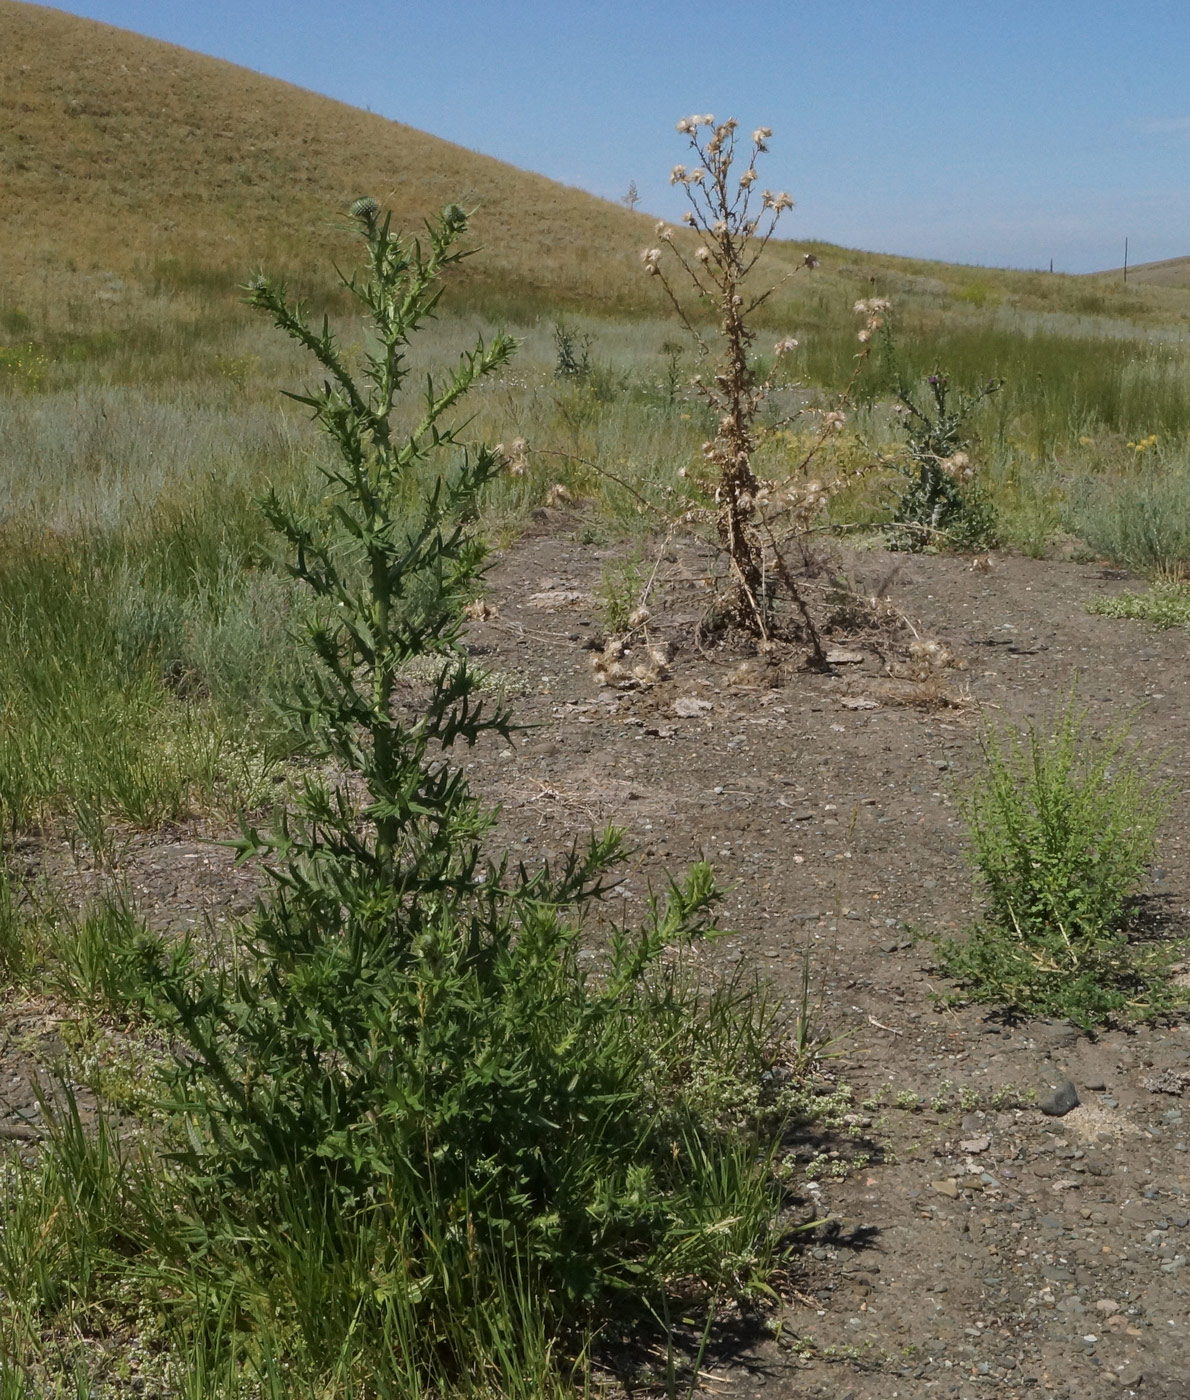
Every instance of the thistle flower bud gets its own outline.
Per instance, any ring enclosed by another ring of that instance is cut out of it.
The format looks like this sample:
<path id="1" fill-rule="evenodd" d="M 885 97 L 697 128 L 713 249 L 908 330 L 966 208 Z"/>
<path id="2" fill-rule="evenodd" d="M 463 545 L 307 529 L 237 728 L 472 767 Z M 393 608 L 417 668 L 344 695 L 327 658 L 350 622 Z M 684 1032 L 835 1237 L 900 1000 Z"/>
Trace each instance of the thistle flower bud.
<path id="1" fill-rule="evenodd" d="M 642 263 L 647 274 L 654 275 L 659 272 L 659 263 L 661 256 L 661 249 L 657 248 L 643 249 L 640 255 Z"/>
<path id="2" fill-rule="evenodd" d="M 810 269 L 816 268 L 819 264 L 819 258 L 811 252 L 804 255 L 803 262 L 804 266 Z"/>
<path id="3" fill-rule="evenodd" d="M 695 257 L 699 262 L 704 263 L 708 261 L 710 255 L 708 249 L 704 247 L 699 247 L 695 253 Z"/>
<path id="4" fill-rule="evenodd" d="M 748 189 L 755 181 L 757 177 L 757 173 L 754 168 L 750 167 L 740 177 L 739 184 L 742 189 Z"/>
<path id="5" fill-rule="evenodd" d="M 355 200 L 350 207 L 350 216 L 369 224 L 375 221 L 381 207 L 377 200 L 370 196 L 364 196 Z"/>
<path id="6" fill-rule="evenodd" d="M 687 174 L 687 167 L 683 164 L 676 164 L 671 171 L 670 183 L 675 184 L 684 181 Z"/>
<path id="7" fill-rule="evenodd" d="M 695 223 L 695 217 L 692 211 L 687 210 L 682 216 L 682 223 L 692 227 Z"/>
<path id="8" fill-rule="evenodd" d="M 774 349 L 776 355 L 781 356 L 790 352 L 798 347 L 798 340 L 791 336 L 787 336 L 775 344 Z"/>
<path id="9" fill-rule="evenodd" d="M 756 129 L 752 134 L 752 140 L 758 146 L 762 146 L 765 141 L 772 136 L 772 128 L 762 126 Z"/>

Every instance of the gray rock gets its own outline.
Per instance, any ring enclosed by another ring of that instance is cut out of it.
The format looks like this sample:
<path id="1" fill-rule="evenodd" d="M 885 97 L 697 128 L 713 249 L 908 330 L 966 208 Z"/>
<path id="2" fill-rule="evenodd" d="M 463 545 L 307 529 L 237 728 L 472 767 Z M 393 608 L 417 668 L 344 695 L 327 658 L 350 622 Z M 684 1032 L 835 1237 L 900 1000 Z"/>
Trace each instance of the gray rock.
<path id="1" fill-rule="evenodd" d="M 1042 1113 L 1054 1117 L 1064 1116 L 1080 1105 L 1080 1100 L 1074 1083 L 1067 1079 L 1053 1086 L 1038 1098 L 1038 1106 Z"/>

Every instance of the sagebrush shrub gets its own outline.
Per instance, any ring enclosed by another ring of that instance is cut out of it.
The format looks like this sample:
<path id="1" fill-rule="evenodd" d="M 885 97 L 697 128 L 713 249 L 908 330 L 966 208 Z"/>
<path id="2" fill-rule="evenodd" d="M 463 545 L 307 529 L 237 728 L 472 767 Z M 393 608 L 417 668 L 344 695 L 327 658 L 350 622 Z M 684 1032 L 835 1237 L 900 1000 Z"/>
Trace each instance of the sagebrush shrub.
<path id="1" fill-rule="evenodd" d="M 1140 573 L 1190 577 L 1190 472 L 1183 465 L 1151 468 L 1139 476 L 1102 478 L 1085 482 L 1072 492 L 1064 511 L 1066 524 L 1097 554 Z"/>

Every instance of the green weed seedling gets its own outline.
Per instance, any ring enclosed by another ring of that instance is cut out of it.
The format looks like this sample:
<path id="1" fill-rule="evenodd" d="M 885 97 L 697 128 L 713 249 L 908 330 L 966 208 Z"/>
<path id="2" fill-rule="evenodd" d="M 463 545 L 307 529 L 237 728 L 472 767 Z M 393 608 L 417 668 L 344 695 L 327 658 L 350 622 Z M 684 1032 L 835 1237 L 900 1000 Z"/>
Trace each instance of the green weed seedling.
<path id="1" fill-rule="evenodd" d="M 1144 592 L 1130 592 L 1097 598 L 1086 604 L 1089 613 L 1119 618 L 1142 620 L 1162 629 L 1179 626 L 1190 629 L 1190 581 L 1177 577 L 1168 576 L 1159 578 Z"/>
<path id="2" fill-rule="evenodd" d="M 1029 726 L 1024 734 L 1002 735 L 989 728 L 980 736 L 985 768 L 962 802 L 975 869 L 987 902 L 987 914 L 964 941 L 943 938 L 938 943 L 943 968 L 963 985 L 965 995 L 1019 1013 L 1067 1018 L 1080 1025 L 1144 1019 L 1183 1006 L 1186 995 L 1170 981 L 1167 971 L 1180 954 L 1180 944 L 1145 942 L 1129 930 L 1133 899 L 1141 888 L 1169 797 L 1122 727 L 1100 739 L 1093 738 L 1072 694 L 1057 710 L 1047 734 Z"/>
<path id="3" fill-rule="evenodd" d="M 605 630 L 612 635 L 623 633 L 635 625 L 632 620 L 642 606 L 642 593 L 647 583 L 646 573 L 639 561 L 607 561 L 603 566 L 597 594 L 600 602 Z"/>

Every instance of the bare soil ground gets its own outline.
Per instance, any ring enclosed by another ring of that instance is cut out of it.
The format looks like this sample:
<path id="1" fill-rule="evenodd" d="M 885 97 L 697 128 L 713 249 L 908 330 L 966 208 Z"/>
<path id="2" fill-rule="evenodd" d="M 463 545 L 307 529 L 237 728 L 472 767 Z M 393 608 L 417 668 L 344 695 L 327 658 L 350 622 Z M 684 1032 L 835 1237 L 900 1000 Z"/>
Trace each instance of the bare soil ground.
<path id="1" fill-rule="evenodd" d="M 628 910 L 693 857 L 710 857 L 726 891 L 713 960 L 756 959 L 793 1003 L 799 998 L 803 952 L 809 951 L 818 1024 L 834 1038 L 821 1078 L 853 1088 L 855 1112 L 848 1129 L 803 1144 L 817 1177 L 804 1188 L 805 1216 L 827 1222 L 805 1236 L 778 1336 L 713 1357 L 711 1389 L 850 1400 L 926 1397 L 1187 1400 L 1190 1386 L 1190 1027 L 1164 1026 L 1086 1036 L 1065 1023 L 1004 1023 L 982 1008 L 942 1009 L 929 934 L 964 929 L 977 909 L 955 797 L 978 763 L 979 716 L 1044 721 L 1075 680 L 1096 728 L 1109 729 L 1132 711 L 1135 737 L 1161 760 L 1176 792 L 1152 878 L 1151 912 L 1173 929 L 1190 930 L 1190 647 L 1184 632 L 1086 614 L 1086 601 L 1129 582 L 1096 566 L 996 556 L 985 569 L 969 559 L 854 553 L 843 568 L 866 594 L 881 589 L 912 629 L 831 639 L 845 655 L 825 673 L 750 659 L 740 648 L 695 645 L 692 626 L 708 603 L 696 560 L 661 558 L 650 602 L 649 640 L 675 649 L 664 669 L 650 660 L 642 637 L 619 664 L 650 673 L 630 687 L 601 684 L 592 664 L 601 630 L 600 571 L 616 551 L 585 542 L 580 522 L 553 514 L 498 562 L 491 577 L 491 615 L 473 624 L 470 646 L 528 728 L 513 746 L 495 745 L 470 757 L 476 789 L 503 804 L 501 839 L 532 863 L 610 819 L 626 827 L 637 854 L 621 892 Z M 165 928 L 234 915 L 252 900 L 251 880 L 199 829 L 131 841 L 121 867 L 149 917 Z M 34 998 L 3 1012 L 0 1131 L 19 1137 L 37 1129 L 30 1078 L 55 1045 L 55 1007 Z M 1069 1077 L 1081 1103 L 1063 1117 L 1045 1116 L 1032 1101 Z M 28 857 L 84 889 L 98 877 L 44 848 Z"/>

